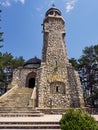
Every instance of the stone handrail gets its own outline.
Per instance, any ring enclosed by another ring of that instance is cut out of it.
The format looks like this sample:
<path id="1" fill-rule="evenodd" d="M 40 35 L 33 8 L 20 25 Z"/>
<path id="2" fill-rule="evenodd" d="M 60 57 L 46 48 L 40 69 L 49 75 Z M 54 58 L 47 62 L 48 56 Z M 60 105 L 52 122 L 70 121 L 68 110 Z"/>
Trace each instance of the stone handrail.
<path id="1" fill-rule="evenodd" d="M 0 100 L 7 96 L 14 90 L 19 87 L 18 86 L 17 84 L 16 86 L 11 89 L 4 94 L 0 97 Z"/>

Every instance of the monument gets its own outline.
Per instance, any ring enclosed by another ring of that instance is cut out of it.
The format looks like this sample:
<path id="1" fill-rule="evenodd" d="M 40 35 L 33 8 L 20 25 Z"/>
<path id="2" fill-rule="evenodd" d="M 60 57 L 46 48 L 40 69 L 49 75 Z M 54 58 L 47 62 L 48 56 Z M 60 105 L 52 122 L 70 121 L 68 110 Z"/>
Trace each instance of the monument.
<path id="1" fill-rule="evenodd" d="M 10 85 L 10 89 L 5 95 L 0 98 L 0 108 L 2 108 L 10 106 L 10 108 L 15 108 L 15 106 L 18 110 L 18 107 L 23 109 L 24 108 L 30 108 L 42 111 L 43 112 L 48 113 L 50 109 L 54 112 L 58 112 L 65 111 L 68 107 L 72 107 L 77 108 L 81 107 L 84 105 L 82 89 L 81 90 L 81 85 L 78 73 L 72 66 L 69 62 L 66 49 L 66 44 L 65 40 L 66 32 L 65 23 L 60 10 L 53 6 L 46 12 L 45 17 L 42 24 L 43 28 L 43 41 L 42 58 L 41 60 L 36 57 L 33 58 L 29 60 L 21 67 L 15 69 L 13 73 L 13 79 Z M 26 88 L 30 90 L 27 95 Z M 25 103 L 23 104 L 20 103 L 21 99 Z M 12 98 L 13 98 L 14 96 L 15 100 L 14 102 Z M 15 105 L 15 101 L 18 102 Z"/>

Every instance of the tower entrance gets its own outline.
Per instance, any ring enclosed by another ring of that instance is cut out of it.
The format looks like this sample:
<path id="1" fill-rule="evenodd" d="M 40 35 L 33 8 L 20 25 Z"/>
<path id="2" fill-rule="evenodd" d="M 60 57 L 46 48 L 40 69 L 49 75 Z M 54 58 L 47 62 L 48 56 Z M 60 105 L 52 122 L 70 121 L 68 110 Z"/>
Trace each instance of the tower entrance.
<path id="1" fill-rule="evenodd" d="M 29 81 L 28 87 L 30 88 L 34 88 L 35 84 L 35 78 L 30 78 Z"/>
<path id="2" fill-rule="evenodd" d="M 35 86 L 36 73 L 35 72 L 31 72 L 33 73 L 29 73 L 27 76 L 26 81 L 26 87 L 31 88 L 33 89 Z"/>

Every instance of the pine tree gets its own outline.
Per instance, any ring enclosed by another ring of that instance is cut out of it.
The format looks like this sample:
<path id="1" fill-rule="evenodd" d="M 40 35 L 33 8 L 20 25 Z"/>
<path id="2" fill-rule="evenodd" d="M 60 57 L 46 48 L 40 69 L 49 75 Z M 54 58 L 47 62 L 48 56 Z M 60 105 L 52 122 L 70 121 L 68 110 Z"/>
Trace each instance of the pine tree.
<path id="1" fill-rule="evenodd" d="M 85 47 L 85 49 L 83 51 L 83 55 L 77 60 L 73 58 L 70 61 L 72 64 L 78 71 L 79 72 L 82 85 L 84 96 L 85 103 L 90 105 L 94 107 L 98 105 L 98 45 L 94 45 L 96 46 Z"/>

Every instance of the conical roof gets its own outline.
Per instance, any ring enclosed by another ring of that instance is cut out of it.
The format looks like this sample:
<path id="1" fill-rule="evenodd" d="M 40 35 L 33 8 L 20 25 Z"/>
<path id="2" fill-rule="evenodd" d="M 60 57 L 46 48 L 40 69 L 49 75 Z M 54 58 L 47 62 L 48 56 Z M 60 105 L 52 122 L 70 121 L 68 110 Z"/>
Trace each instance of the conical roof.
<path id="1" fill-rule="evenodd" d="M 35 56 L 35 57 L 30 59 L 25 62 L 24 67 L 29 67 L 29 65 L 31 69 L 31 65 L 33 68 L 33 66 L 37 67 L 35 66 L 40 66 L 41 62 L 41 60 Z"/>

